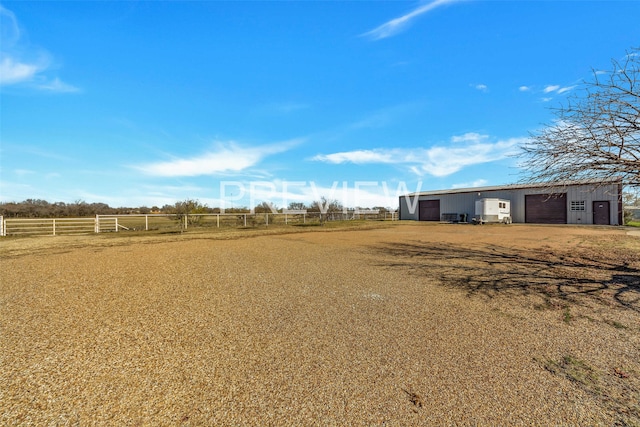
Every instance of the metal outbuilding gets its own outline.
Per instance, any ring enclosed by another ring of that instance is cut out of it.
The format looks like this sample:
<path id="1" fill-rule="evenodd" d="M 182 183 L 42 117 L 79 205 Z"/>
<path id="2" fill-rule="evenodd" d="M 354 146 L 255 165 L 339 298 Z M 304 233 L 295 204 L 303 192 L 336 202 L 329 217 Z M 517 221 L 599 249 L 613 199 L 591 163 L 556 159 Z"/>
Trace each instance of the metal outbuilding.
<path id="1" fill-rule="evenodd" d="M 497 198 L 511 201 L 511 215 L 513 223 L 572 224 L 588 224 L 619 225 L 623 224 L 622 194 L 622 182 L 617 180 L 603 182 L 581 181 L 566 183 L 517 184 L 498 186 L 418 192 L 400 196 L 399 201 L 400 210 L 399 220 L 463 222 L 467 218 L 472 218 L 475 211 L 475 201 L 486 198 Z"/>

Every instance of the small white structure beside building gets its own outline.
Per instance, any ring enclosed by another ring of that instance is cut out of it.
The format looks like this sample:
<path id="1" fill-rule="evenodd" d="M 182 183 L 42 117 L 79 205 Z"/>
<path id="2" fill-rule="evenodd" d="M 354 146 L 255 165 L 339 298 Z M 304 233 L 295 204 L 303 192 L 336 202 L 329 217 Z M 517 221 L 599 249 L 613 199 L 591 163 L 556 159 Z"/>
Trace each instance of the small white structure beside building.
<path id="1" fill-rule="evenodd" d="M 473 222 L 478 224 L 491 223 L 503 223 L 508 224 L 512 222 L 511 213 L 511 204 L 510 200 L 495 198 L 483 198 L 475 201 L 475 215 L 472 219 Z"/>
<path id="2" fill-rule="evenodd" d="M 501 200 L 500 204 L 509 201 L 509 215 L 513 223 L 572 224 L 588 224 L 619 225 L 623 224 L 622 194 L 622 182 L 617 180 L 603 182 L 581 181 L 558 184 L 524 184 L 417 192 L 404 195 L 399 197 L 399 220 L 462 222 L 467 222 L 476 216 L 476 202 L 485 199 Z M 492 202 L 485 202 L 485 208 L 490 207 Z"/>

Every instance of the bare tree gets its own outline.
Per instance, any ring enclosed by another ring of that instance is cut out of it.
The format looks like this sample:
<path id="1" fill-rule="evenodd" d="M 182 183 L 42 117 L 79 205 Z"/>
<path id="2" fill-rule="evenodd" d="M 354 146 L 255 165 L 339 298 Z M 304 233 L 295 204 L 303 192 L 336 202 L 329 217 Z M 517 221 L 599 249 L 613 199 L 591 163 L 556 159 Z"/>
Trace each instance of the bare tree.
<path id="1" fill-rule="evenodd" d="M 529 182 L 550 182 L 559 183 L 578 180 L 604 181 L 621 179 L 624 185 L 640 187 L 640 48 L 632 48 L 623 62 L 612 60 L 613 69 L 606 73 L 593 70 L 593 79 L 583 83 L 580 91 L 568 98 L 566 105 L 552 109 L 556 117 L 554 123 L 531 135 L 530 140 L 521 147 L 525 180 Z"/>
<path id="2" fill-rule="evenodd" d="M 302 202 L 290 202 L 287 209 L 290 210 L 303 210 L 307 209 L 306 205 Z"/>
<path id="3" fill-rule="evenodd" d="M 324 195 L 319 200 L 315 201 L 309 205 L 308 209 L 309 213 L 316 213 L 319 215 L 320 223 L 323 224 L 327 221 L 335 219 L 336 216 L 342 217 L 341 213 L 343 212 L 344 208 L 342 204 L 338 200 L 334 199 L 327 199 Z"/>
<path id="4" fill-rule="evenodd" d="M 257 213 L 276 213 L 278 210 L 277 206 L 271 202 L 264 201 L 254 207 L 254 212 Z"/>
<path id="5" fill-rule="evenodd" d="M 183 201 L 176 202 L 173 208 L 176 220 L 180 223 L 181 227 L 185 227 L 184 226 L 185 215 L 187 217 L 187 221 L 189 225 L 196 224 L 199 222 L 201 217 L 197 216 L 193 216 L 193 214 L 201 214 L 206 213 L 208 208 L 206 204 L 202 204 L 199 200 L 187 199 Z"/>
<path id="6" fill-rule="evenodd" d="M 623 204 L 626 206 L 636 206 L 640 207 L 640 188 L 637 188 L 636 191 L 625 191 L 623 194 Z"/>

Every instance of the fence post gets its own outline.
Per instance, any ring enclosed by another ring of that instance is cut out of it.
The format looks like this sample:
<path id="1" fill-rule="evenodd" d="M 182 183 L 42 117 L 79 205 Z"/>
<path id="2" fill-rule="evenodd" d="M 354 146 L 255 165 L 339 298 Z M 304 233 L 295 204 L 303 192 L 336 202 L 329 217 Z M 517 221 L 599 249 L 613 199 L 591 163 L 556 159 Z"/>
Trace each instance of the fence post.
<path id="1" fill-rule="evenodd" d="M 270 214 L 266 213 L 265 216 L 265 225 L 268 226 L 268 215 Z"/>
<path id="2" fill-rule="evenodd" d="M 246 227 L 247 221 L 247 214 L 244 214 L 244 227 Z"/>
<path id="3" fill-rule="evenodd" d="M 145 215 L 145 231 L 148 231 L 148 215 Z"/>
<path id="4" fill-rule="evenodd" d="M 0 216 L 0 236 L 5 236 L 5 228 L 4 217 L 2 216 Z"/>
<path id="5" fill-rule="evenodd" d="M 116 216 L 115 221 L 115 232 L 118 232 L 119 230 L 118 223 L 118 219 Z"/>
<path id="6" fill-rule="evenodd" d="M 220 221 L 219 223 L 220 218 L 220 214 L 218 214 L 216 215 L 217 219 L 217 228 L 221 227 L 220 226 Z"/>
<path id="7" fill-rule="evenodd" d="M 186 230 L 188 226 L 188 214 L 185 214 L 184 219 L 184 229 Z"/>
<path id="8" fill-rule="evenodd" d="M 57 235 L 56 234 L 56 222 L 55 217 L 52 221 L 53 229 L 53 236 Z"/>
<path id="9" fill-rule="evenodd" d="M 95 233 L 99 233 L 99 216 L 97 213 L 95 217 L 94 227 L 94 231 Z"/>

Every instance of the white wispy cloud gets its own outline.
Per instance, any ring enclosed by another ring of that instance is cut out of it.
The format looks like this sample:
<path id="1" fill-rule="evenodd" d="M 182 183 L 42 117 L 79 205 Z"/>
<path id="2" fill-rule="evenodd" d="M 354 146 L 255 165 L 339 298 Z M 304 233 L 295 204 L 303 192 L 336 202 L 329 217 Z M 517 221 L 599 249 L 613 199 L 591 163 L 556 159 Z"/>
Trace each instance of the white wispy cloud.
<path id="1" fill-rule="evenodd" d="M 373 149 L 371 150 L 358 150 L 346 152 L 341 152 L 329 154 L 320 154 L 313 157 L 312 160 L 335 164 L 346 163 L 362 164 L 371 163 L 393 163 L 398 158 L 401 153 L 401 150 L 393 149 Z"/>
<path id="2" fill-rule="evenodd" d="M 345 186 L 336 181 L 332 186 L 318 184 L 311 182 L 308 183 L 303 201 L 312 202 L 318 202 L 323 196 L 328 200 L 336 200 L 346 207 L 361 207 L 361 208 L 378 206 L 389 207 L 393 207 L 397 206 L 399 196 L 408 192 L 405 186 L 394 186 L 385 182 L 371 181 L 357 181 Z"/>
<path id="3" fill-rule="evenodd" d="M 18 39 L 20 35 L 20 31 L 17 20 L 14 13 L 0 5 L 0 36 L 2 39 L 3 45 L 10 45 L 15 44 Z"/>
<path id="4" fill-rule="evenodd" d="M 435 9 L 441 6 L 459 1 L 461 0 L 434 0 L 429 3 L 420 6 L 408 13 L 404 15 L 389 21 L 361 35 L 374 40 L 379 40 L 393 36 L 397 34 L 407 27 L 410 23 L 418 17 Z"/>
<path id="5" fill-rule="evenodd" d="M 570 91 L 576 87 L 575 85 L 573 86 L 568 86 L 559 88 L 557 91 L 558 94 L 562 94 L 566 92 Z"/>
<path id="6" fill-rule="evenodd" d="M 15 175 L 20 176 L 32 175 L 36 174 L 36 172 L 32 170 L 22 169 L 15 169 L 14 172 Z"/>
<path id="7" fill-rule="evenodd" d="M 14 13 L 0 5 L 0 27 L 2 42 L 0 45 L 0 85 L 10 85 L 30 80 L 47 65 L 40 60 L 24 60 L 18 57 L 15 52 L 22 36 L 21 31 Z"/>
<path id="8" fill-rule="evenodd" d="M 31 46 L 26 41 L 17 19 L 14 13 L 0 5 L 0 25 L 2 41 L 0 45 L 0 85 L 5 86 L 21 84 L 25 84 L 34 89 L 52 92 L 79 92 L 78 88 L 63 82 L 58 77 L 52 78 L 45 74 L 51 67 L 50 55 L 42 49 Z"/>
<path id="9" fill-rule="evenodd" d="M 361 119 L 349 124 L 348 126 L 348 130 L 368 129 L 385 127 L 386 126 L 393 121 L 393 113 L 387 110 L 388 111 L 379 111 Z"/>
<path id="10" fill-rule="evenodd" d="M 177 158 L 169 161 L 157 162 L 135 166 L 133 167 L 148 175 L 168 177 L 182 177 L 220 174 L 241 172 L 254 166 L 268 156 L 286 151 L 299 144 L 302 140 L 291 140 L 269 145 L 246 147 L 235 142 L 217 143 L 215 149 L 190 158 Z"/>
<path id="11" fill-rule="evenodd" d="M 476 84 L 472 86 L 478 90 L 483 92 L 487 92 L 488 90 L 488 86 L 484 84 Z"/>
<path id="12" fill-rule="evenodd" d="M 46 192 L 37 190 L 30 184 L 26 184 L 19 181 L 8 181 L 0 179 L 0 203 L 17 202 L 21 201 L 25 199 L 24 195 L 27 194 L 31 195 L 31 198 L 40 199 L 46 199 L 47 197 Z"/>
<path id="13" fill-rule="evenodd" d="M 543 93 L 547 94 L 551 93 L 562 94 L 566 92 L 570 91 L 576 87 L 575 85 L 569 86 L 552 85 L 548 85 L 543 89 Z"/>
<path id="14" fill-rule="evenodd" d="M 472 142 L 473 143 L 485 140 L 489 138 L 487 135 L 485 135 L 473 132 L 469 132 L 461 135 L 451 136 L 451 142 L 456 143 Z"/>
<path id="15" fill-rule="evenodd" d="M 68 93 L 79 92 L 80 89 L 72 85 L 63 82 L 58 78 L 54 78 L 53 80 L 40 83 L 36 85 L 37 88 L 42 90 L 61 93 Z"/>
<path id="16" fill-rule="evenodd" d="M 441 145 L 428 148 L 410 148 L 358 150 L 343 152 L 316 155 L 311 160 L 335 164 L 349 163 L 358 164 L 392 164 L 406 167 L 419 176 L 427 175 L 442 177 L 450 175 L 468 166 L 501 160 L 515 153 L 517 146 L 525 142 L 528 138 L 515 138 L 493 141 L 489 136 L 475 133 L 468 133 L 463 135 L 451 137 L 451 145 Z"/>
<path id="17" fill-rule="evenodd" d="M 542 94 L 545 95 L 539 99 L 543 102 L 548 102 L 554 100 L 553 96 L 557 95 L 561 95 L 575 89 L 578 85 L 574 84 L 574 85 L 563 86 L 556 84 L 548 84 L 541 88 L 541 87 L 523 85 L 518 88 L 520 92 L 529 92 L 535 94 Z"/>
<path id="18" fill-rule="evenodd" d="M 454 183 L 451 187 L 452 189 L 465 188 L 470 188 L 486 186 L 489 182 L 485 179 L 478 179 L 471 182 L 467 182 L 455 184 Z"/>
<path id="19" fill-rule="evenodd" d="M 0 85 L 9 85 L 31 80 L 41 69 L 38 65 L 20 62 L 11 57 L 4 56 L 0 62 Z"/>
<path id="20" fill-rule="evenodd" d="M 393 105 L 370 111 L 363 115 L 358 116 L 343 124 L 314 134 L 308 135 L 309 138 L 319 141 L 331 142 L 342 141 L 350 139 L 352 134 L 364 130 L 379 129 L 391 126 L 407 120 L 413 117 L 417 117 L 422 111 L 425 106 L 420 102 L 408 102 L 405 103 Z"/>
<path id="21" fill-rule="evenodd" d="M 236 206 L 243 205 L 251 207 L 266 201 L 276 207 L 286 207 L 292 202 L 300 202 L 308 204 L 318 201 L 323 197 L 327 200 L 336 200 L 346 207 L 370 207 L 379 206 L 392 207 L 397 205 L 398 197 L 409 192 L 405 182 L 395 184 L 384 181 L 357 181 L 353 182 L 335 181 L 330 185 L 313 181 L 299 181 L 291 182 L 276 179 L 271 181 L 251 182 L 234 181 L 220 193 L 220 206 L 227 208 L 232 204 Z M 421 188 L 421 181 L 414 190 L 418 192 Z M 233 197 L 229 194 L 233 191 Z"/>
<path id="22" fill-rule="evenodd" d="M 70 162 L 76 160 L 72 157 L 67 156 L 56 152 L 52 150 L 50 151 L 39 147 L 33 146 L 26 144 L 20 144 L 8 142 L 3 141 L 3 149 L 4 153 L 25 153 L 30 155 L 44 158 L 54 160 L 57 162 Z"/>
<path id="23" fill-rule="evenodd" d="M 376 110 L 369 113 L 365 116 L 347 125 L 347 129 L 349 130 L 372 129 L 384 127 L 406 117 L 417 113 L 422 107 L 420 103 L 414 102 L 410 102 L 408 103 L 398 104 Z"/>
<path id="24" fill-rule="evenodd" d="M 510 155 L 514 154 L 515 149 L 518 145 L 526 140 L 526 138 L 514 138 L 492 142 L 488 142 L 488 137 L 483 135 L 481 138 L 464 146 L 437 146 L 426 150 L 424 160 L 411 168 L 413 172 L 421 176 L 426 174 L 441 177 L 450 175 L 468 166 L 486 163 L 503 159 Z"/>

